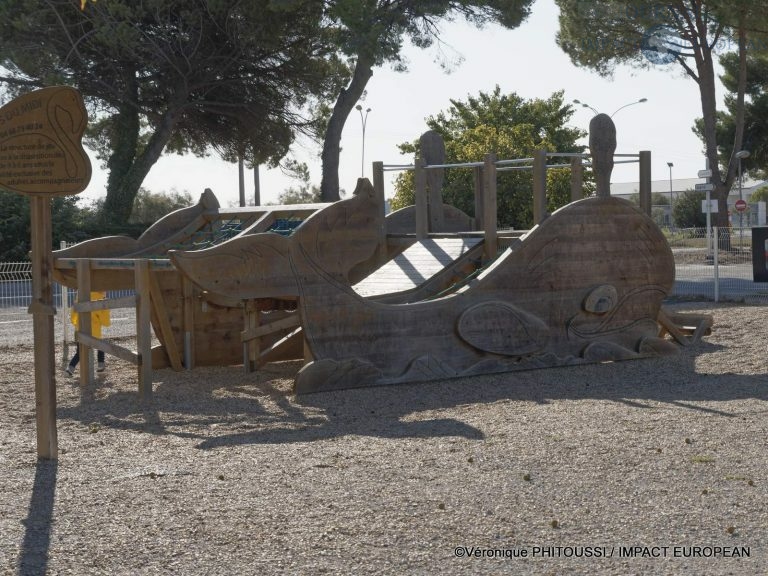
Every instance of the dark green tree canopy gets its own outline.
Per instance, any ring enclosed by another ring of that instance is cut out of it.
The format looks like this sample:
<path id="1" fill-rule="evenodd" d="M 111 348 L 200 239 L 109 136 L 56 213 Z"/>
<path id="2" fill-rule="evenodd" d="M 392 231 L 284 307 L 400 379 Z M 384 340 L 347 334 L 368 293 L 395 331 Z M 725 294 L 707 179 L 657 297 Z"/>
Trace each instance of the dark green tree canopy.
<path id="1" fill-rule="evenodd" d="M 747 76 L 744 115 L 744 134 L 741 148 L 750 152 L 750 156 L 742 161 L 743 171 L 754 172 L 757 176 L 768 177 L 768 40 L 758 39 L 752 43 L 747 56 Z M 718 140 L 718 150 L 721 167 L 728 164 L 734 152 L 733 146 L 736 123 L 739 61 L 736 54 L 726 53 L 719 59 L 724 70 L 721 80 L 728 92 L 725 97 L 726 109 L 718 112 L 717 136 Z M 703 120 L 698 118 L 693 131 L 703 140 Z"/>
<path id="2" fill-rule="evenodd" d="M 227 1 L 219 0 L 112 0 L 87 4 L 83 10 L 74 0 L 8 0 L 0 6 L 0 64 L 8 72 L 0 79 L 7 88 L 23 89 L 56 83 L 73 85 L 83 93 L 97 117 L 107 116 L 100 139 L 110 173 L 105 210 L 116 222 L 127 221 L 134 198 L 143 179 L 169 143 L 177 149 L 189 148 L 200 151 L 214 142 L 225 148 L 246 142 L 254 155 L 273 161 L 283 155 L 295 132 L 308 124 L 305 112 L 316 98 L 323 99 L 338 91 L 340 65 L 335 48 L 323 32 L 324 6 L 318 1 L 275 2 L 270 0 Z"/>
<path id="3" fill-rule="evenodd" d="M 749 0 L 681 0 L 672 2 L 596 0 L 587 2 L 580 0 L 556 0 L 560 10 L 560 27 L 557 42 L 575 64 L 591 68 L 604 75 L 610 75 L 617 64 L 642 68 L 672 65 L 680 67 L 699 87 L 702 111 L 701 131 L 705 145 L 705 153 L 713 169 L 714 197 L 724 202 L 735 179 L 737 164 L 733 158 L 720 169 L 718 154 L 716 83 L 714 57 L 717 51 L 733 50 L 738 60 L 737 89 L 735 100 L 735 122 L 731 149 L 741 149 L 743 133 L 743 107 L 746 82 L 746 58 L 748 41 L 765 34 L 767 14 L 763 3 Z M 723 212 L 717 214 L 715 225 L 728 226 L 727 214 Z"/>
<path id="4" fill-rule="evenodd" d="M 495 153 L 499 159 L 529 158 L 534 150 L 541 149 L 560 152 L 584 152 L 584 147 L 576 143 L 578 139 L 586 135 L 586 131 L 566 126 L 575 110 L 563 101 L 563 91 L 557 92 L 548 98 L 527 100 L 514 93 L 502 94 L 498 85 L 491 94 L 481 92 L 476 96 L 468 96 L 466 101 L 451 100 L 451 108 L 427 119 L 427 127 L 440 133 L 445 142 L 446 163 L 465 163 L 482 161 L 486 153 Z M 533 189 L 531 172 L 519 171 L 499 172 L 497 185 L 498 225 L 503 228 L 527 229 L 533 224 Z M 473 177 L 472 170 L 454 168 L 446 170 L 443 189 L 444 202 L 456 206 L 469 215 L 474 215 Z M 570 202 L 570 170 L 556 169 L 548 172 L 548 210 L 552 211 Z M 398 176 L 392 207 L 398 209 L 414 203 L 413 177 L 411 171 Z M 418 142 L 400 145 L 402 153 L 414 154 L 418 152 Z M 591 193 L 592 185 L 587 183 L 587 194 Z"/>

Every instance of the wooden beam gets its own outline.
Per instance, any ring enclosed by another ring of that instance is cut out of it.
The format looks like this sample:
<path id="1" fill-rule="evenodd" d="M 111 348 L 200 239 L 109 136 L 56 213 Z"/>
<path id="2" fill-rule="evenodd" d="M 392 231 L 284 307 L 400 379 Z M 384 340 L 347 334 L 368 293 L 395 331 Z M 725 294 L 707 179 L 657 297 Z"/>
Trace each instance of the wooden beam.
<path id="1" fill-rule="evenodd" d="M 542 224 L 547 215 L 546 185 L 547 175 L 547 159 L 546 150 L 535 150 L 533 154 L 533 221 L 534 225 Z"/>
<path id="2" fill-rule="evenodd" d="M 75 335 L 75 340 L 97 350 L 101 350 L 111 355 L 131 363 L 135 365 L 139 365 L 139 355 L 128 349 L 110 342 L 77 332 Z"/>
<path id="3" fill-rule="evenodd" d="M 171 366 L 174 371 L 182 371 L 182 361 L 166 310 L 167 310 L 156 274 L 151 271 L 149 272 L 150 288 L 150 298 L 153 310 Z"/>
<path id="4" fill-rule="evenodd" d="M 42 195 L 31 195 L 30 202 L 33 298 L 29 311 L 33 316 L 35 388 L 36 408 L 37 450 L 37 458 L 58 459 L 58 446 L 56 416 L 55 351 L 54 338 L 54 315 L 52 283 L 52 237 L 50 197 Z"/>
<path id="5" fill-rule="evenodd" d="M 573 157 L 570 162 L 571 166 L 570 182 L 571 188 L 571 202 L 579 200 L 584 197 L 583 190 L 583 163 L 581 157 Z"/>
<path id="6" fill-rule="evenodd" d="M 77 278 L 77 304 L 81 304 L 90 302 L 91 283 L 91 264 L 89 259 L 78 259 L 76 262 Z M 94 380 L 93 364 L 90 349 L 86 344 L 80 344 L 79 349 L 80 371 L 80 381 L 81 389 L 89 386 Z M 92 324 L 90 311 L 87 310 L 78 316 L 78 332 L 87 336 L 92 336 Z"/>
<path id="7" fill-rule="evenodd" d="M 475 221 L 474 230 L 485 230 L 484 224 L 485 220 L 484 215 L 484 203 L 483 180 L 483 176 L 482 167 L 478 166 L 473 168 L 473 183 L 475 203 Z"/>
<path id="8" fill-rule="evenodd" d="M 424 168 L 424 162 L 421 158 L 416 157 L 414 165 L 415 210 L 416 208 L 415 217 L 416 221 L 415 226 L 416 237 L 420 239 L 426 237 L 429 231 L 429 226 L 428 203 L 426 187 L 426 176 Z"/>
<path id="9" fill-rule="evenodd" d="M 86 312 L 90 312 L 109 309 L 132 308 L 136 306 L 136 296 L 126 296 L 124 297 L 116 298 L 74 303 L 72 309 L 79 313 Z"/>
<path id="10" fill-rule="evenodd" d="M 300 325 L 300 318 L 298 312 L 276 321 L 266 324 L 249 328 L 241 332 L 243 342 L 247 342 L 253 339 L 270 334 L 277 331 L 296 327 Z"/>
<path id="11" fill-rule="evenodd" d="M 496 257 L 498 249 L 497 236 L 497 175 L 496 162 L 497 158 L 495 154 L 486 154 L 484 161 L 483 173 L 484 179 L 483 191 L 484 197 L 482 203 L 484 212 L 483 216 L 484 232 L 484 257 L 486 261 L 494 259 Z"/>
<path id="12" fill-rule="evenodd" d="M 377 161 L 373 163 L 373 184 L 376 201 L 379 206 L 381 219 L 379 226 L 380 241 L 376 251 L 376 259 L 379 264 L 385 263 L 388 257 L 386 233 L 385 208 L 386 204 L 385 193 L 383 162 Z"/>
<path id="13" fill-rule="evenodd" d="M 243 363 L 245 372 L 250 373 L 254 371 L 258 368 L 258 359 L 260 351 L 260 344 L 257 336 L 245 337 L 247 333 L 258 330 L 259 326 L 259 307 L 254 299 L 249 299 L 245 302 L 244 311 L 244 324 L 246 329 L 241 332 L 243 347 Z"/>
<path id="14" fill-rule="evenodd" d="M 194 292 L 194 287 L 192 283 L 186 276 L 182 276 L 181 280 L 182 284 L 183 329 L 184 339 L 183 343 L 184 365 L 187 370 L 193 369 L 195 364 L 194 352 L 195 344 L 194 335 L 195 331 L 194 320 L 195 305 Z"/>
<path id="15" fill-rule="evenodd" d="M 149 264 L 146 259 L 138 259 L 135 263 L 135 287 L 137 299 L 136 321 L 138 356 L 139 356 L 138 365 L 139 394 L 143 400 L 151 400 L 152 394 L 151 332 L 151 306 Z"/>
<path id="16" fill-rule="evenodd" d="M 652 198 L 651 191 L 651 151 L 641 151 L 639 154 L 639 195 L 640 207 L 643 212 L 649 216 L 651 215 Z"/>

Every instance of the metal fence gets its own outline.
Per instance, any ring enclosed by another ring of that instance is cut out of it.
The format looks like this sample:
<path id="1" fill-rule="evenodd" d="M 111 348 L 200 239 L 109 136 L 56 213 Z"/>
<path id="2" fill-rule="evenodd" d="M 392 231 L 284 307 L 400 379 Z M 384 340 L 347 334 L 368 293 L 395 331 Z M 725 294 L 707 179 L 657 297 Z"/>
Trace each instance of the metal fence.
<path id="1" fill-rule="evenodd" d="M 676 261 L 676 280 L 670 299 L 675 300 L 729 301 L 768 305 L 768 283 L 753 282 L 751 229 L 730 229 L 726 241 L 715 242 L 719 232 L 715 227 L 708 234 L 705 228 L 693 229 L 664 229 Z M 0 262 L 0 344 L 32 343 L 32 317 L 27 312 L 32 296 L 30 262 Z M 57 339 L 65 345 L 71 343 L 73 331 L 69 321 L 69 308 L 75 300 L 75 290 L 55 284 L 54 294 L 57 311 L 55 319 Z M 112 325 L 103 331 L 106 339 L 125 339 L 135 337 L 135 309 L 127 308 L 112 311 Z M 134 291 L 108 292 L 108 298 L 132 295 Z"/>
<path id="2" fill-rule="evenodd" d="M 0 262 L 0 344 L 8 344 L 31 343 L 33 339 L 32 326 L 32 316 L 27 312 L 32 300 L 32 279 L 30 262 Z M 72 344 L 74 330 L 70 322 L 70 308 L 76 299 L 76 290 L 54 283 L 54 302 L 57 312 L 55 318 L 56 339 L 64 345 L 65 353 Z M 105 328 L 103 333 L 104 339 L 119 340 L 135 338 L 136 331 L 135 322 L 135 309 L 125 308 L 111 311 L 111 325 Z M 111 298 L 135 294 L 131 289 L 127 291 L 109 291 L 106 297 Z"/>

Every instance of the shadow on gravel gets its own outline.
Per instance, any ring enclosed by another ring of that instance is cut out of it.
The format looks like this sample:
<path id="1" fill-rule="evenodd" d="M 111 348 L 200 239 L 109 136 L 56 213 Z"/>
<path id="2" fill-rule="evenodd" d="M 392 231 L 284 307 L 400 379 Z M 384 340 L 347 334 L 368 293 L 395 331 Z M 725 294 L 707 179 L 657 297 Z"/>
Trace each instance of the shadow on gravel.
<path id="1" fill-rule="evenodd" d="M 18 569 L 17 573 L 21 576 L 43 576 L 47 571 L 55 496 L 58 465 L 56 460 L 38 460 L 36 467 L 34 482 L 28 509 L 27 517 L 24 521 L 25 531 L 18 562 Z"/>
<path id="2" fill-rule="evenodd" d="M 265 444 L 303 442 L 352 435 L 399 438 L 451 436 L 482 440 L 484 431 L 460 419 L 460 407 L 503 402 L 518 411 L 528 403 L 545 404 L 555 400 L 601 400 L 621 403 L 639 411 L 653 408 L 647 402 L 656 402 L 725 417 L 737 415 L 716 403 L 744 399 L 768 400 L 768 376 L 697 373 L 696 356 L 716 352 L 722 348 L 704 341 L 674 356 L 595 365 L 585 365 L 424 383 L 319 393 L 300 397 L 292 396 L 286 382 L 298 369 L 299 363 L 289 363 L 279 368 L 245 376 L 240 367 L 201 369 L 190 372 L 157 371 L 154 400 L 150 406 L 142 406 L 136 393 L 121 391 L 90 398 L 77 406 L 59 409 L 59 417 L 104 426 L 198 439 L 201 450 L 253 443 Z M 591 379 L 599 374 L 599 383 Z"/>

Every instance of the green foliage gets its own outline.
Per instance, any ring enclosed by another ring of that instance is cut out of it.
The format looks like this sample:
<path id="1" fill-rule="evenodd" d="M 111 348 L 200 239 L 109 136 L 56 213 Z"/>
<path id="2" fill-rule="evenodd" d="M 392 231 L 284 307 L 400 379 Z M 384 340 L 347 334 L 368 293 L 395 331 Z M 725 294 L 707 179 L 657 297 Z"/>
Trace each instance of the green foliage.
<path id="1" fill-rule="evenodd" d="M 526 100 L 514 93 L 502 95 L 498 86 L 489 94 L 481 92 L 477 97 L 469 96 L 466 102 L 452 100 L 450 109 L 427 119 L 429 128 L 440 133 L 445 141 L 447 163 L 480 162 L 487 153 L 495 153 L 499 159 L 529 158 L 536 149 L 563 152 L 583 152 L 584 148 L 575 142 L 585 134 L 581 129 L 569 128 L 565 125 L 573 114 L 572 107 L 563 103 L 563 92 L 557 92 L 547 99 Z M 530 228 L 533 222 L 533 189 L 531 171 L 499 171 L 497 181 L 498 227 L 523 229 Z M 474 177 L 472 169 L 456 168 L 446 170 L 443 191 L 444 202 L 455 206 L 470 215 L 474 215 Z M 547 181 L 549 212 L 570 202 L 570 171 L 566 169 L 548 170 Z M 398 176 L 391 204 L 393 210 L 414 204 L 413 172 L 404 172 Z M 400 146 L 402 153 L 414 153 L 418 151 L 418 143 L 407 143 Z M 592 187 L 587 178 L 587 194 L 592 193 Z"/>
<path id="2" fill-rule="evenodd" d="M 651 206 L 666 206 L 670 204 L 670 199 L 668 193 L 656 192 L 651 193 Z M 628 200 L 635 204 L 636 206 L 640 206 L 640 197 L 638 192 L 629 196 Z"/>
<path id="3" fill-rule="evenodd" d="M 673 207 L 673 220 L 678 227 L 685 228 L 706 227 L 706 215 L 701 211 L 702 201 L 706 199 L 706 193 L 688 190 L 684 192 L 676 198 Z"/>
<path id="4" fill-rule="evenodd" d="M 193 204 L 193 200 L 191 195 L 188 191 L 180 192 L 173 190 L 167 193 L 153 193 L 141 187 L 134 202 L 134 206 L 129 223 L 150 225 L 169 213 L 181 208 L 187 207 Z"/>
<path id="5" fill-rule="evenodd" d="M 763 186 L 757 190 L 752 193 L 749 199 L 749 203 L 756 203 L 761 201 L 768 202 L 768 186 Z"/>
<path id="6" fill-rule="evenodd" d="M 746 100 L 744 111 L 744 134 L 741 148 L 750 151 L 750 156 L 742 161 L 742 170 L 763 178 L 768 177 L 768 40 L 757 37 L 753 41 L 754 49 L 748 52 L 746 64 L 747 70 Z M 725 73 L 720 77 L 727 91 L 725 98 L 726 110 L 717 112 L 717 129 L 718 153 L 721 167 L 727 166 L 731 158 L 736 128 L 737 101 L 739 60 L 737 53 L 726 53 L 719 59 Z M 697 119 L 693 131 L 704 141 L 704 128 L 703 119 Z"/>
<path id="7" fill-rule="evenodd" d="M 29 197 L 0 189 L 0 261 L 20 261 L 27 260 L 30 249 L 31 231 Z M 87 219 L 88 211 L 85 212 L 77 206 L 78 198 L 75 196 L 53 197 L 51 203 L 52 235 L 52 248 L 57 249 L 63 239 L 68 242 L 81 241 L 89 237 Z"/>
<path id="8" fill-rule="evenodd" d="M 556 41 L 576 65 L 588 67 L 605 76 L 610 76 L 617 65 L 629 65 L 635 68 L 649 68 L 655 66 L 675 66 L 698 84 L 702 115 L 699 131 L 704 141 L 705 153 L 713 169 L 714 198 L 724 204 L 736 175 L 736 163 L 728 158 L 721 173 L 719 166 L 718 149 L 722 157 L 725 142 L 731 142 L 731 149 L 742 147 L 741 129 L 743 125 L 736 114 L 732 137 L 728 138 L 722 129 L 717 128 L 718 118 L 714 61 L 717 53 L 738 52 L 739 56 L 747 54 L 741 40 L 766 37 L 768 18 L 763 3 L 746 0 L 694 0 L 687 2 L 659 2 L 643 0 L 625 0 L 620 2 L 612 0 L 556 0 L 560 10 L 560 27 Z M 714 214 L 714 224 L 727 227 L 727 213 Z M 737 94 L 744 95 L 744 75 L 736 74 Z M 738 96 L 733 100 L 736 109 L 742 109 L 742 99 Z"/>

